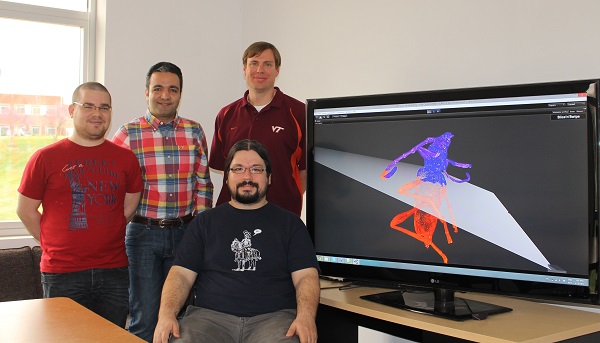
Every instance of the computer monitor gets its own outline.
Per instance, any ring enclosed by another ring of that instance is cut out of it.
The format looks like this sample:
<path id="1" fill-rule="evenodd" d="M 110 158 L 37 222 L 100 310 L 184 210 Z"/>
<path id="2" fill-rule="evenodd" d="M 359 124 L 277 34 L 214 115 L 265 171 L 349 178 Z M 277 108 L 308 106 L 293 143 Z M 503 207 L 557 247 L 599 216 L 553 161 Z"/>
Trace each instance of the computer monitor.
<path id="1" fill-rule="evenodd" d="M 478 291 L 597 304 L 598 240 L 597 210 L 598 204 L 598 146 L 597 117 L 599 80 L 591 79 L 562 82 L 314 99 L 307 100 L 308 161 L 307 224 L 313 238 L 322 274 L 360 283 L 402 289 L 394 294 L 375 296 L 371 300 L 392 302 L 397 306 L 461 320 L 476 312 L 494 314 L 499 308 L 471 308 L 453 295 L 455 291 Z"/>

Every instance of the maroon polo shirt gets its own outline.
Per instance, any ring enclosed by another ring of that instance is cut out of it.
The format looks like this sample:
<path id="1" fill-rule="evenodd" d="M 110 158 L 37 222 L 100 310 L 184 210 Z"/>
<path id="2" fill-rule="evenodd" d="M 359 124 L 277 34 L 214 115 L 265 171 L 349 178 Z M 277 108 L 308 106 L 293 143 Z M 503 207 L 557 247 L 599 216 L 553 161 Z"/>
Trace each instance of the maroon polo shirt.
<path id="1" fill-rule="evenodd" d="M 243 139 L 251 139 L 259 141 L 267 148 L 272 166 L 271 184 L 267 194 L 267 200 L 300 216 L 302 208 L 302 185 L 300 177 L 300 170 L 306 170 L 306 113 L 305 104 L 285 94 L 275 87 L 277 91 L 272 101 L 259 112 L 247 100 L 248 90 L 242 98 L 224 107 L 218 114 L 215 121 L 215 129 L 209 156 L 209 167 L 218 170 L 222 171 L 230 148 L 237 142 Z M 217 206 L 228 201 L 231 197 L 224 182 L 216 204 Z"/>

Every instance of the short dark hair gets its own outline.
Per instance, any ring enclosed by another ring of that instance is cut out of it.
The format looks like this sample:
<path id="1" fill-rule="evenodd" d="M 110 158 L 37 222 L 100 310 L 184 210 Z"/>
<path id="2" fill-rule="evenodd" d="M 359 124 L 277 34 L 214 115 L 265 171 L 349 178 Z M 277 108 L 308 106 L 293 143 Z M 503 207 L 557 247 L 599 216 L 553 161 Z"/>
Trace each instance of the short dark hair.
<path id="1" fill-rule="evenodd" d="M 148 72 L 146 78 L 146 89 L 149 89 L 150 79 L 153 73 L 158 72 L 167 72 L 172 73 L 177 75 L 180 81 L 180 93 L 182 90 L 183 80 L 182 76 L 182 72 L 180 68 L 174 64 L 169 62 L 159 62 L 151 67 Z"/>
<path id="2" fill-rule="evenodd" d="M 271 164 L 266 147 L 258 141 L 249 139 L 245 139 L 239 141 L 233 145 L 229 151 L 225 164 L 224 173 L 224 180 L 227 180 L 230 167 L 235 154 L 239 151 L 254 151 L 263 159 L 268 177 L 270 176 L 272 171 Z"/>
<path id="3" fill-rule="evenodd" d="M 74 91 L 72 97 L 72 102 L 79 102 L 81 96 L 80 91 L 83 90 L 94 90 L 104 92 L 108 94 L 109 98 L 109 99 L 112 103 L 112 99 L 110 93 L 106 87 L 102 84 L 98 82 L 90 81 L 92 82 L 86 82 L 78 86 Z"/>
<path id="4" fill-rule="evenodd" d="M 247 60 L 252 57 L 259 55 L 264 51 L 269 49 L 272 50 L 274 56 L 276 69 L 279 69 L 281 62 L 281 56 L 279 52 L 276 47 L 272 44 L 267 42 L 260 41 L 251 44 L 245 51 L 242 58 L 243 66 L 246 66 Z"/>

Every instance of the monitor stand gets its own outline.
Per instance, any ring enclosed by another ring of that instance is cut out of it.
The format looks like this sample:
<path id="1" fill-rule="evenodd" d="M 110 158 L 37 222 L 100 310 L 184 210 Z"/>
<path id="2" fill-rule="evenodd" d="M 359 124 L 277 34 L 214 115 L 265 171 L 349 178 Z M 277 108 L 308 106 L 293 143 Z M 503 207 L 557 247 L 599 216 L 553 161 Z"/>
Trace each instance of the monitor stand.
<path id="1" fill-rule="evenodd" d="M 442 288 L 426 289 L 415 289 L 387 292 L 361 296 L 361 298 L 367 300 L 394 307 L 421 313 L 428 314 L 458 321 L 470 319 L 480 320 L 485 319 L 490 315 L 512 311 L 513 309 L 497 305 L 456 297 L 454 297 L 454 290 Z"/>

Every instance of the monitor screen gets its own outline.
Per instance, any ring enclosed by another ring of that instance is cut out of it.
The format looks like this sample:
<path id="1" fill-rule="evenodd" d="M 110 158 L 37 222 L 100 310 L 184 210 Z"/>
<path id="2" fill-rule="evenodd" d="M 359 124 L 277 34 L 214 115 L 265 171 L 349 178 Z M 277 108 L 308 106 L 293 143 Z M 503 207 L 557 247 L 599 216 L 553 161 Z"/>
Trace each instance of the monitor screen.
<path id="1" fill-rule="evenodd" d="M 596 79 L 565 82 L 319 99 L 307 99 L 309 165 L 308 169 L 307 218 L 323 274 L 387 285 L 410 284 L 496 292 L 591 301 L 596 288 L 596 212 L 597 184 Z"/>

